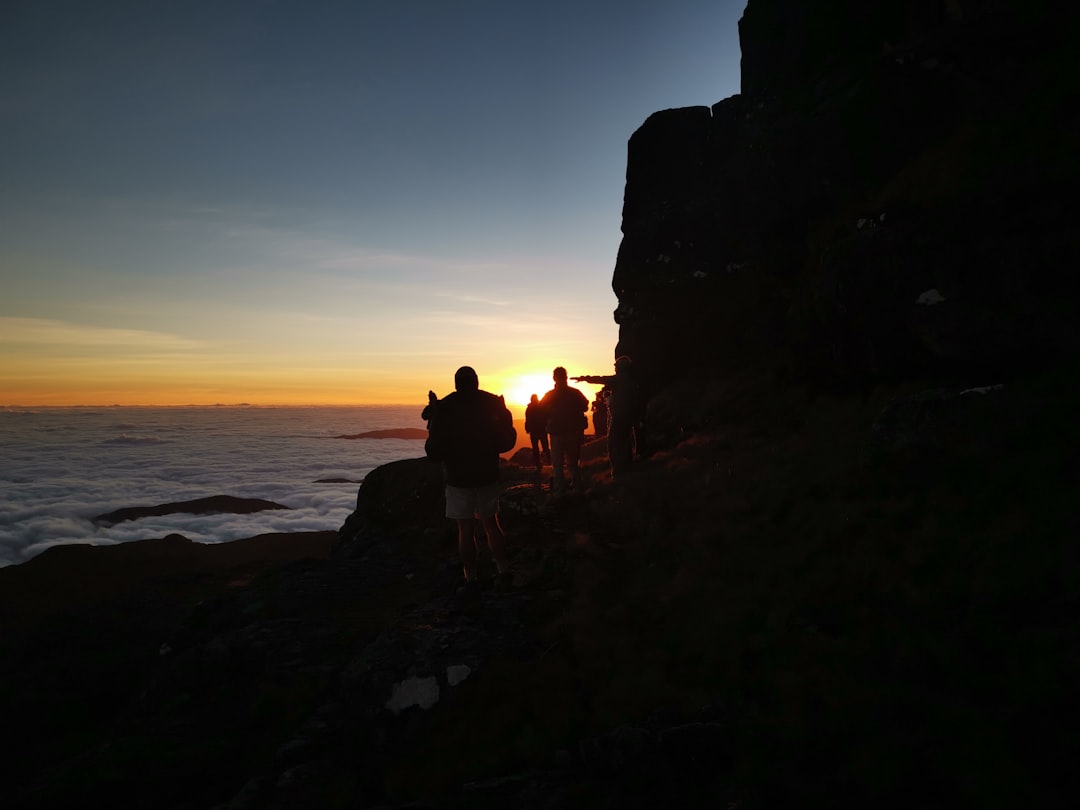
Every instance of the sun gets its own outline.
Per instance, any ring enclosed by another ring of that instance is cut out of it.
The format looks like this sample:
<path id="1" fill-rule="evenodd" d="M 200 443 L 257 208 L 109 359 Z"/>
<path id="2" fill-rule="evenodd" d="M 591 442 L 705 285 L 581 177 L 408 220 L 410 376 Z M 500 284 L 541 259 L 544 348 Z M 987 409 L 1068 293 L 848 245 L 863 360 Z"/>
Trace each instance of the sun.
<path id="1" fill-rule="evenodd" d="M 529 404 L 531 395 L 535 394 L 540 398 L 555 386 L 550 372 L 530 372 L 505 377 L 502 390 L 493 392 L 503 394 L 506 404 L 517 409 L 522 409 Z M 578 389 L 591 401 L 601 386 L 581 382 L 571 381 L 570 385 Z"/>
<path id="2" fill-rule="evenodd" d="M 527 406 L 533 393 L 542 398 L 546 392 L 553 387 L 551 372 L 545 373 L 530 373 L 507 378 L 505 388 L 502 392 L 507 404 L 522 407 Z"/>

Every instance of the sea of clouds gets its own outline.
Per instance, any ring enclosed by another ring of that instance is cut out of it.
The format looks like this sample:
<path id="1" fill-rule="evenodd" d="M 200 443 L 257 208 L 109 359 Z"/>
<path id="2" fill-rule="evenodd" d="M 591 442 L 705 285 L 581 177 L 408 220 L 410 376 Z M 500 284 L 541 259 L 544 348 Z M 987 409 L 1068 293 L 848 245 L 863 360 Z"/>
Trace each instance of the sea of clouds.
<path id="1" fill-rule="evenodd" d="M 398 439 L 344 439 L 339 436 L 403 427 L 424 427 L 417 408 L 371 406 L 322 408 L 191 407 L 187 408 L 68 408 L 0 409 L 0 567 L 25 562 L 53 545 L 74 543 L 113 544 L 179 533 L 197 542 L 218 543 L 273 532 L 337 531 L 354 508 L 359 483 L 318 483 L 325 478 L 358 482 L 377 465 L 423 455 L 423 441 Z M 245 514 L 151 516 L 106 527 L 92 524 L 92 518 L 123 507 L 150 506 L 219 495 L 267 499 L 290 508 Z"/>

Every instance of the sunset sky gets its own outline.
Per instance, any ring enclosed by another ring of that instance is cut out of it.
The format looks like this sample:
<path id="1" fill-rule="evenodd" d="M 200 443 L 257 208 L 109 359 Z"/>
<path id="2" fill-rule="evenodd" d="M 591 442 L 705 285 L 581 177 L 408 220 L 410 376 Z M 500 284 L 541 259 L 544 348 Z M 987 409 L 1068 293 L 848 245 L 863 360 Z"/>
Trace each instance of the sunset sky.
<path id="1" fill-rule="evenodd" d="M 617 335 L 610 281 L 619 242 L 627 140 L 654 110 L 715 102 L 739 92 L 738 22 L 746 0 L 545 0 L 359 0 L 13 1 L 0 9 L 0 405 L 250 403 L 422 403 L 430 387 L 445 395 L 462 363 L 476 367 L 483 387 L 515 399 L 550 388 L 550 368 L 561 363 L 573 374 L 610 372 Z"/>

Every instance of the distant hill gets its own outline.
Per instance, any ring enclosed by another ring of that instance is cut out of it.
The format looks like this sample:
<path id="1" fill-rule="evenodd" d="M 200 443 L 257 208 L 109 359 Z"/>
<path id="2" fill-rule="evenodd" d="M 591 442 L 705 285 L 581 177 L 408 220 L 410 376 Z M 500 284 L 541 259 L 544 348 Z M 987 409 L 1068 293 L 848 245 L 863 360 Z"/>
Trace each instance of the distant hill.
<path id="1" fill-rule="evenodd" d="M 333 437 L 339 439 L 395 439 L 422 440 L 427 438 L 428 432 L 426 429 L 414 428 L 396 428 L 392 429 L 376 430 L 353 434 L 340 435 Z"/>
<path id="2" fill-rule="evenodd" d="M 92 522 L 97 525 L 108 526 L 123 522 L 147 517 L 181 513 L 194 514 L 228 513 L 235 514 L 246 514 L 266 510 L 285 510 L 289 507 L 267 500 L 220 495 L 205 498 L 146 507 L 126 507 L 93 518 Z"/>

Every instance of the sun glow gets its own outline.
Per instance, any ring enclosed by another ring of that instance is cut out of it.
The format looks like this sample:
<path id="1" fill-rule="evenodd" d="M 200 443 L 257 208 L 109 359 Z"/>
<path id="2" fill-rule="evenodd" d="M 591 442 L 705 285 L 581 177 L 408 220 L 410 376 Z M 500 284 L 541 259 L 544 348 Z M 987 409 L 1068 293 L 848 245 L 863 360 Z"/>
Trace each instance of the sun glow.
<path id="1" fill-rule="evenodd" d="M 532 394 L 536 394 L 540 399 L 554 385 L 550 371 L 541 373 L 529 373 L 507 378 L 505 390 L 501 392 L 509 405 L 521 407 L 528 405 Z"/>
<path id="2" fill-rule="evenodd" d="M 528 404 L 532 394 L 536 394 L 540 399 L 555 386 L 550 372 L 529 372 L 523 374 L 509 375 L 502 378 L 502 387 L 498 389 L 490 389 L 494 393 L 502 394 L 507 404 L 514 409 L 523 411 Z M 583 393 L 590 402 L 594 399 L 596 391 L 600 390 L 601 386 L 571 380 L 569 384 Z"/>

